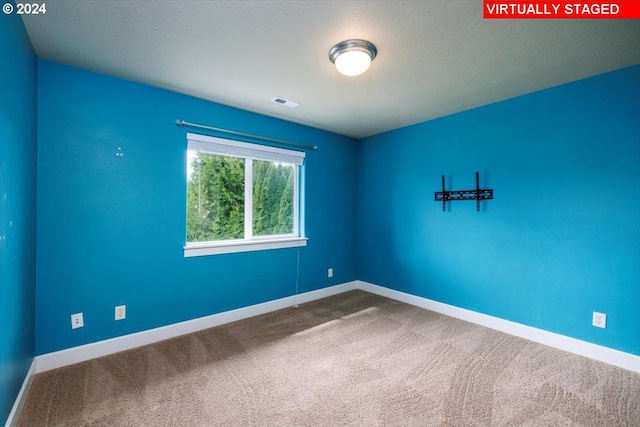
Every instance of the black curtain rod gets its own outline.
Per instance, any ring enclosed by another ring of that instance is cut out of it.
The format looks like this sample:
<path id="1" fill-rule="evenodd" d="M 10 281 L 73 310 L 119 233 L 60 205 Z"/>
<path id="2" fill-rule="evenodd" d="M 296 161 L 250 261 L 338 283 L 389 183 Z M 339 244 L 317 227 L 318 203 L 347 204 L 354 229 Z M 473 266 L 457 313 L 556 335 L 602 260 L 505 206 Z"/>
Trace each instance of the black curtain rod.
<path id="1" fill-rule="evenodd" d="M 209 130 L 231 135 L 239 136 L 263 141 L 275 143 L 288 146 L 301 148 L 316 151 L 319 148 L 315 145 L 311 145 L 292 142 L 266 137 L 220 128 L 204 125 L 189 122 L 182 120 L 176 120 L 176 125 L 182 127 L 184 126 Z"/>

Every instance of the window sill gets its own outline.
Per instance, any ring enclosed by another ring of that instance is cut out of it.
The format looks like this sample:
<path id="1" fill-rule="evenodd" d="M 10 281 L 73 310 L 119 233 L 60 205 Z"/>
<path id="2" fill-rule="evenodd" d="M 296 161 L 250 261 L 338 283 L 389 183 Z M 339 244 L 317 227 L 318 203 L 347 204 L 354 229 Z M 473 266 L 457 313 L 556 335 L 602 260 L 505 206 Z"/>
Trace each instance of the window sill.
<path id="1" fill-rule="evenodd" d="M 184 246 L 184 257 L 193 257 L 211 255 L 235 253 L 276 249 L 296 247 L 306 246 L 308 238 L 300 237 L 291 237 L 289 238 L 273 239 L 242 241 L 232 241 L 220 243 L 203 242 L 201 243 L 192 243 Z"/>

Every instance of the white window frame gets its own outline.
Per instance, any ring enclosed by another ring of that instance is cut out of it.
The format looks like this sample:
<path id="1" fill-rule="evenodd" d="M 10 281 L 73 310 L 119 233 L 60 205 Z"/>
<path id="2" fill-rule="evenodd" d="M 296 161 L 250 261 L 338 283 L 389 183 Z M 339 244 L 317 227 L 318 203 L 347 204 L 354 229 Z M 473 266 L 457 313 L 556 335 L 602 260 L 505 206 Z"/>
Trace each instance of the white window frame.
<path id="1" fill-rule="evenodd" d="M 306 246 L 308 238 L 303 237 L 302 216 L 302 206 L 301 183 L 302 169 L 306 153 L 274 147 L 231 140 L 192 133 L 187 133 L 187 151 L 194 150 L 209 154 L 236 157 L 245 159 L 245 203 L 244 238 L 240 239 L 198 242 L 187 242 L 183 248 L 185 257 L 189 257 L 242 252 Z M 297 169 L 294 174 L 293 216 L 294 220 L 293 233 L 265 236 L 253 236 L 253 160 L 272 161 L 293 164 Z"/>

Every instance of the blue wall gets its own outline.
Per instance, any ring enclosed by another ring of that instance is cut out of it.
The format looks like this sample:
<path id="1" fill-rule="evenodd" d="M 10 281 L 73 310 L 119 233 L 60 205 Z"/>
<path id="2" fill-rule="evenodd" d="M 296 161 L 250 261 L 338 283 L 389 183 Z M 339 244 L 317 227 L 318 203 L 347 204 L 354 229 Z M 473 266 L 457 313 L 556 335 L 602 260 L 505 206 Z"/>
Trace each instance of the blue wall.
<path id="1" fill-rule="evenodd" d="M 34 329 L 36 217 L 36 103 L 37 64 L 36 58 L 21 19 L 16 14 L 8 15 L 2 13 L 0 17 L 0 80 L 3 84 L 0 90 L 0 426 L 5 423 L 34 356 Z"/>
<path id="2" fill-rule="evenodd" d="M 364 139 L 359 154 L 358 255 L 359 279 L 383 286 L 639 355 L 640 345 L 640 65 L 628 68 Z M 480 172 L 481 187 L 495 189 L 494 200 L 483 202 L 481 212 L 475 212 L 475 202 L 450 202 L 447 213 L 432 199 L 441 186 L 440 175 L 445 174 L 449 191 L 475 188 L 475 170 Z M 608 314 L 607 330 L 591 327 L 592 310 Z"/>
<path id="3" fill-rule="evenodd" d="M 300 249 L 300 293 L 356 279 L 355 241 L 356 177 L 354 168 L 357 161 L 356 141 L 337 135 L 47 61 L 39 59 L 38 136 L 38 205 L 36 353 L 40 354 L 288 296 L 295 294 L 297 248 L 191 258 L 182 257 L 185 240 L 185 161 L 187 129 L 175 126 L 176 118 L 282 139 L 319 145 L 318 151 L 306 153 L 306 233 L 309 245 Z M 70 314 L 83 311 L 85 327 L 73 331 L 70 326 Z M 127 304 L 127 320 L 114 322 L 114 305 Z M 335 277 L 327 279 L 328 267 L 334 267 Z M 125 156 L 115 156 L 119 146 Z"/>
<path id="4" fill-rule="evenodd" d="M 300 292 L 358 279 L 640 355 L 640 288 L 640 171 L 640 66 L 633 67 L 368 138 L 359 142 L 333 134 L 42 60 L 39 61 L 38 232 L 36 355 L 282 297 L 294 294 L 297 250 L 291 249 L 184 259 L 182 252 L 184 241 L 184 155 L 186 130 L 173 124 L 177 118 L 321 146 L 317 152 L 308 152 L 306 172 L 306 227 L 310 245 L 300 250 Z M 478 214 L 472 201 L 451 203 L 446 213 L 431 199 L 445 173 L 449 189 L 473 188 L 475 170 L 481 172 L 481 185 L 495 189 L 495 200 L 484 202 Z M 609 314 L 606 331 L 590 326 L 592 310 Z M 86 328 L 71 331 L 69 314 L 84 311 Z M 128 304 L 127 321 L 113 322 L 113 306 Z M 326 279 L 326 268 L 335 268 L 335 278 Z M 114 155 L 121 146 L 124 157 Z"/>
<path id="5" fill-rule="evenodd" d="M 640 93 L 640 65 L 357 141 L 341 136 L 43 60 L 37 60 L 21 20 L 15 14 L 0 16 L 0 81 L 5 82 L 0 101 L 0 425 L 5 423 L 33 356 L 292 295 L 296 287 L 297 248 L 193 258 L 183 258 L 185 203 L 185 129 L 174 125 L 177 118 L 318 145 L 319 151 L 307 153 L 305 222 L 309 245 L 300 249 L 300 293 L 357 279 L 640 355 Z M 449 189 L 473 188 L 475 170 L 481 172 L 481 186 L 495 189 L 495 199 L 484 203 L 479 214 L 473 202 L 452 202 L 444 213 L 433 198 L 445 173 Z M 591 327 L 591 311 L 608 313 L 607 330 Z M 71 331 L 69 315 L 82 310 L 86 327 Z M 113 321 L 114 305 L 127 304 L 127 320 Z M 327 279 L 326 268 L 334 267 L 335 277 Z"/>

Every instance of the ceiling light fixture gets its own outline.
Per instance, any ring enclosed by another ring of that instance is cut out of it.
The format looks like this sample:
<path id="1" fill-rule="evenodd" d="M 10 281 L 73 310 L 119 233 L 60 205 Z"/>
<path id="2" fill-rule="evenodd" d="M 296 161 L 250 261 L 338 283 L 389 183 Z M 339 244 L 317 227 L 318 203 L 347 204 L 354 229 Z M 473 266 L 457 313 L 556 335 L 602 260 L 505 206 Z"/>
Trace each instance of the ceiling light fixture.
<path id="1" fill-rule="evenodd" d="M 334 63 L 338 71 L 342 74 L 348 76 L 356 76 L 365 72 L 369 67 L 372 61 L 377 56 L 377 49 L 372 43 L 365 40 L 357 39 L 350 39 L 334 45 L 329 52 L 329 57 L 332 63 Z"/>

